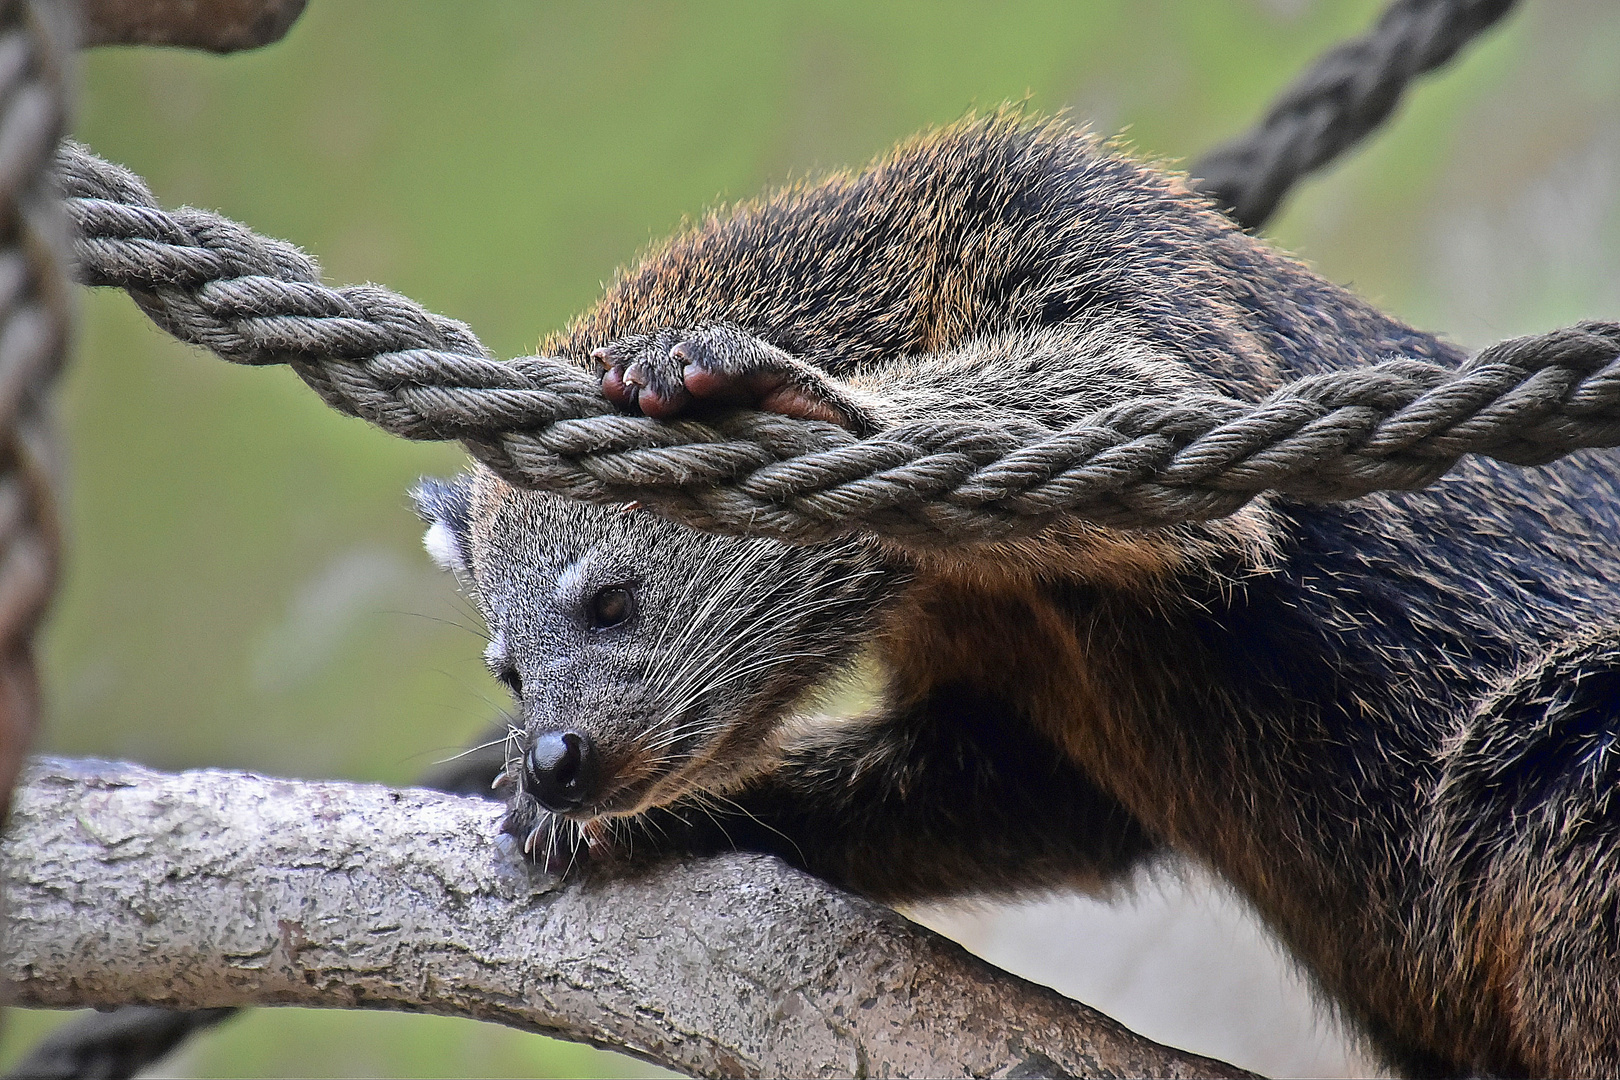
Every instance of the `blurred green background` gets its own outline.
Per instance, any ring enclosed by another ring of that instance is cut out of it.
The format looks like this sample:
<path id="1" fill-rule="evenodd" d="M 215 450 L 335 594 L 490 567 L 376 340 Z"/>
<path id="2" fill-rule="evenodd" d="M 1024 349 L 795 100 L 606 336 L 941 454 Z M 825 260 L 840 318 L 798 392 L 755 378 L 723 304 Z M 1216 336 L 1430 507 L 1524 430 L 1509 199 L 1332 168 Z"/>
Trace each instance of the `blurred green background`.
<path id="1" fill-rule="evenodd" d="M 821 169 L 863 162 L 909 132 L 1012 99 L 1120 132 L 1150 157 L 1187 160 L 1247 125 L 1312 54 L 1371 23 L 1378 0 L 1242 0 L 967 3 L 537 3 L 491 0 L 315 0 L 282 44 L 226 59 L 166 50 L 99 50 L 85 55 L 77 136 L 145 176 L 164 203 L 209 206 L 314 253 L 332 282 L 380 281 L 471 325 L 498 355 L 522 354 L 595 296 L 615 266 L 708 205 Z M 235 368 L 163 337 L 120 294 L 83 294 L 83 329 L 62 398 L 70 445 L 71 542 L 64 587 L 44 643 L 50 709 L 41 750 L 135 759 L 165 768 L 223 764 L 279 774 L 404 782 L 475 734 L 504 698 L 478 662 L 477 619 L 423 556 L 404 491 L 417 476 L 457 470 L 457 448 L 403 444 L 329 411 L 288 371 Z M 1540 0 L 1418 91 L 1387 131 L 1298 195 L 1269 230 L 1282 244 L 1401 315 L 1472 345 L 1585 317 L 1620 316 L 1620 9 L 1607 0 Z M 201 1039 L 164 1068 L 192 1075 L 637 1075 L 648 1070 L 625 1059 L 471 1022 L 395 1015 L 258 1010 Z M 3 1065 L 59 1016 L 12 1011 L 0 1047 Z"/>

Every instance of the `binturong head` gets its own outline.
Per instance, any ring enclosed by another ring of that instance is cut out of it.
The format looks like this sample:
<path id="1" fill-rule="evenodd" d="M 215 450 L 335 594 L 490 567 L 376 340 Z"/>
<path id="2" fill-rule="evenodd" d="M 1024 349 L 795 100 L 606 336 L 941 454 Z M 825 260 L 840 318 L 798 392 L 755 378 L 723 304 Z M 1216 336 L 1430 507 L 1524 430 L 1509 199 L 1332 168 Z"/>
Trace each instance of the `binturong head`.
<path id="1" fill-rule="evenodd" d="M 512 487 L 482 468 L 448 481 L 425 480 L 412 492 L 420 515 L 429 525 L 424 544 L 437 563 L 454 573 L 483 616 L 489 631 L 487 666 L 512 692 L 522 724 L 511 738 L 503 781 L 511 793 L 506 829 L 536 858 L 555 858 L 559 824 L 573 824 L 562 845 L 605 838 L 604 821 L 690 797 L 732 791 L 774 766 L 784 730 L 818 688 L 848 669 L 864 642 L 873 636 L 905 576 L 874 543 L 859 539 L 804 547 L 700 533 L 636 508 L 595 506 Z"/>

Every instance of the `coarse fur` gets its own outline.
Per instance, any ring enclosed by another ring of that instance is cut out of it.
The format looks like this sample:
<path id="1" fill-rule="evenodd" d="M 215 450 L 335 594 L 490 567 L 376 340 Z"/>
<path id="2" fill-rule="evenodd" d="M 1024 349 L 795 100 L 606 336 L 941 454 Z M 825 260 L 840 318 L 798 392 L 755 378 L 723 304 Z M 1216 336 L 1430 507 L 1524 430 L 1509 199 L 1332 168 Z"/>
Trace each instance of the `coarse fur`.
<path id="1" fill-rule="evenodd" d="M 1620 558 L 1620 471 L 1612 454 L 1582 453 L 1536 471 L 1471 460 L 1429 490 L 1324 506 L 1268 498 L 1225 520 L 1143 532 L 1070 523 L 1025 540 L 936 553 L 860 536 L 812 547 L 700 534 L 634 508 L 599 508 L 511 488 L 483 470 L 418 489 L 436 556 L 458 573 L 491 627 L 490 665 L 516 691 L 523 730 L 506 778 L 514 788 L 507 828 L 544 858 L 577 841 L 613 852 L 763 848 L 857 892 L 892 901 L 1107 886 L 1166 852 L 1207 864 L 1243 892 L 1329 997 L 1394 1067 L 1411 1074 L 1604 1075 L 1620 1069 L 1620 746 Z M 1185 184 L 1061 124 L 999 114 L 921 136 L 859 174 L 839 174 L 712 215 L 648 255 L 543 351 L 604 370 L 604 391 L 628 408 L 664 417 L 735 401 L 873 432 L 903 421 L 943 416 L 1056 427 L 1135 394 L 1202 388 L 1253 401 L 1290 378 L 1402 356 L 1458 363 L 1460 350 L 1392 319 L 1230 224 Z M 523 746 L 561 730 L 584 733 L 600 753 L 600 783 L 567 825 L 541 808 L 524 773 Z M 869 714 L 835 721 L 814 714 L 813 693 L 864 655 L 876 656 L 886 687 Z M 634 598 L 622 621 L 593 618 L 592 603 Z"/>

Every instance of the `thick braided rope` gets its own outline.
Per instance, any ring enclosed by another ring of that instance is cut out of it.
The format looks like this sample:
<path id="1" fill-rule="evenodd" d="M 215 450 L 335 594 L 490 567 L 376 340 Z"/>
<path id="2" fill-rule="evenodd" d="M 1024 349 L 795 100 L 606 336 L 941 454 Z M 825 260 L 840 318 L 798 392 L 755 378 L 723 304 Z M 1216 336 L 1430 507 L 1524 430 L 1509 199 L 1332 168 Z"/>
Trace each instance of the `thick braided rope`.
<path id="1" fill-rule="evenodd" d="M 494 362 L 467 329 L 378 286 L 329 288 L 303 254 L 205 210 L 162 211 L 136 177 L 70 144 L 58 160 L 83 281 L 126 288 L 166 330 L 239 363 L 289 363 L 334 407 L 412 439 L 457 439 L 511 482 L 603 504 L 637 500 L 693 527 L 808 542 L 865 530 L 923 547 L 993 539 L 1034 531 L 1065 515 L 1120 526 L 1155 526 L 1228 515 L 1265 490 L 1325 501 L 1430 484 L 1470 452 L 1522 464 L 1544 463 L 1578 448 L 1620 444 L 1620 325 L 1593 323 L 1491 346 L 1457 371 L 1423 361 L 1395 360 L 1304 378 L 1257 404 L 1204 395 L 1130 400 L 1059 430 L 944 419 L 903 424 L 863 440 L 832 426 L 743 411 L 706 423 L 666 423 L 614 414 L 591 374 L 566 361 L 541 358 Z"/>
<path id="2" fill-rule="evenodd" d="M 1515 0 L 1395 0 L 1368 33 L 1335 46 L 1320 57 L 1278 97 L 1264 118 L 1249 132 L 1203 156 L 1191 169 L 1199 188 L 1248 230 L 1258 228 L 1271 216 L 1288 190 L 1306 175 L 1349 148 L 1389 118 L 1411 81 L 1449 61 L 1461 48 L 1512 10 Z"/>
<path id="3" fill-rule="evenodd" d="M 54 0 L 9 0 L 0 4 L 0 817 L 9 805 L 10 791 L 37 719 L 39 704 L 32 638 L 54 589 L 60 542 L 56 489 L 55 434 L 49 393 L 67 350 L 73 308 L 68 268 L 67 231 L 49 175 L 55 147 L 65 125 L 70 97 L 68 82 L 78 5 Z"/>

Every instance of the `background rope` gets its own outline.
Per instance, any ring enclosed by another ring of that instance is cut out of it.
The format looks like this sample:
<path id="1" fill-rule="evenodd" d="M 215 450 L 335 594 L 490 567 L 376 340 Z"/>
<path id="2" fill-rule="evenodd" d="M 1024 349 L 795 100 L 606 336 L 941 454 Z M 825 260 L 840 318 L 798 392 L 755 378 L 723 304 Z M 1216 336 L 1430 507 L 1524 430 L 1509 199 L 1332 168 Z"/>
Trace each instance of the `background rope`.
<path id="1" fill-rule="evenodd" d="M 22 1080 L 110 1080 L 130 1077 L 167 1055 L 190 1036 L 227 1020 L 239 1011 L 235 1008 L 183 1011 L 151 1006 L 124 1006 L 109 1012 L 93 1012 L 62 1025 L 41 1039 L 7 1075 Z"/>
<path id="2" fill-rule="evenodd" d="M 64 358 L 72 318 L 66 228 L 48 171 L 66 119 L 75 12 L 71 5 L 41 0 L 30 2 L 0 2 L 0 816 L 9 805 L 9 794 L 37 721 L 39 704 L 32 638 L 54 586 L 59 553 L 54 436 L 48 394 Z"/>
<path id="3" fill-rule="evenodd" d="M 1393 360 L 1304 378 L 1256 405 L 1209 395 L 1133 399 L 1057 430 L 948 419 L 908 422 L 862 440 L 835 426 L 746 411 L 705 422 L 668 423 L 616 414 L 599 392 L 597 377 L 566 361 L 544 358 L 494 362 L 467 328 L 378 286 L 326 287 L 314 263 L 295 249 L 205 210 L 162 211 L 138 177 L 69 144 L 58 162 L 82 281 L 125 288 L 169 332 L 238 363 L 289 363 L 333 407 L 411 439 L 457 439 L 510 482 L 599 503 L 640 502 L 693 527 L 810 543 L 860 529 L 923 547 L 989 540 L 1035 531 L 1064 515 L 1122 527 L 1156 526 L 1228 515 L 1265 490 L 1322 501 L 1427 485 L 1471 452 L 1521 464 L 1544 463 L 1577 448 L 1620 445 L 1620 324 L 1593 323 L 1491 346 L 1458 370 L 1416 360 Z"/>
<path id="4" fill-rule="evenodd" d="M 1249 132 L 1203 156 L 1190 170 L 1199 188 L 1247 229 L 1256 229 L 1269 219 L 1289 189 L 1307 174 L 1327 163 L 1382 124 L 1393 112 L 1411 81 L 1449 61 L 1461 48 L 1508 13 L 1516 0 L 1395 0 L 1366 35 L 1344 42 L 1324 54 L 1278 97 L 1264 118 Z"/>

